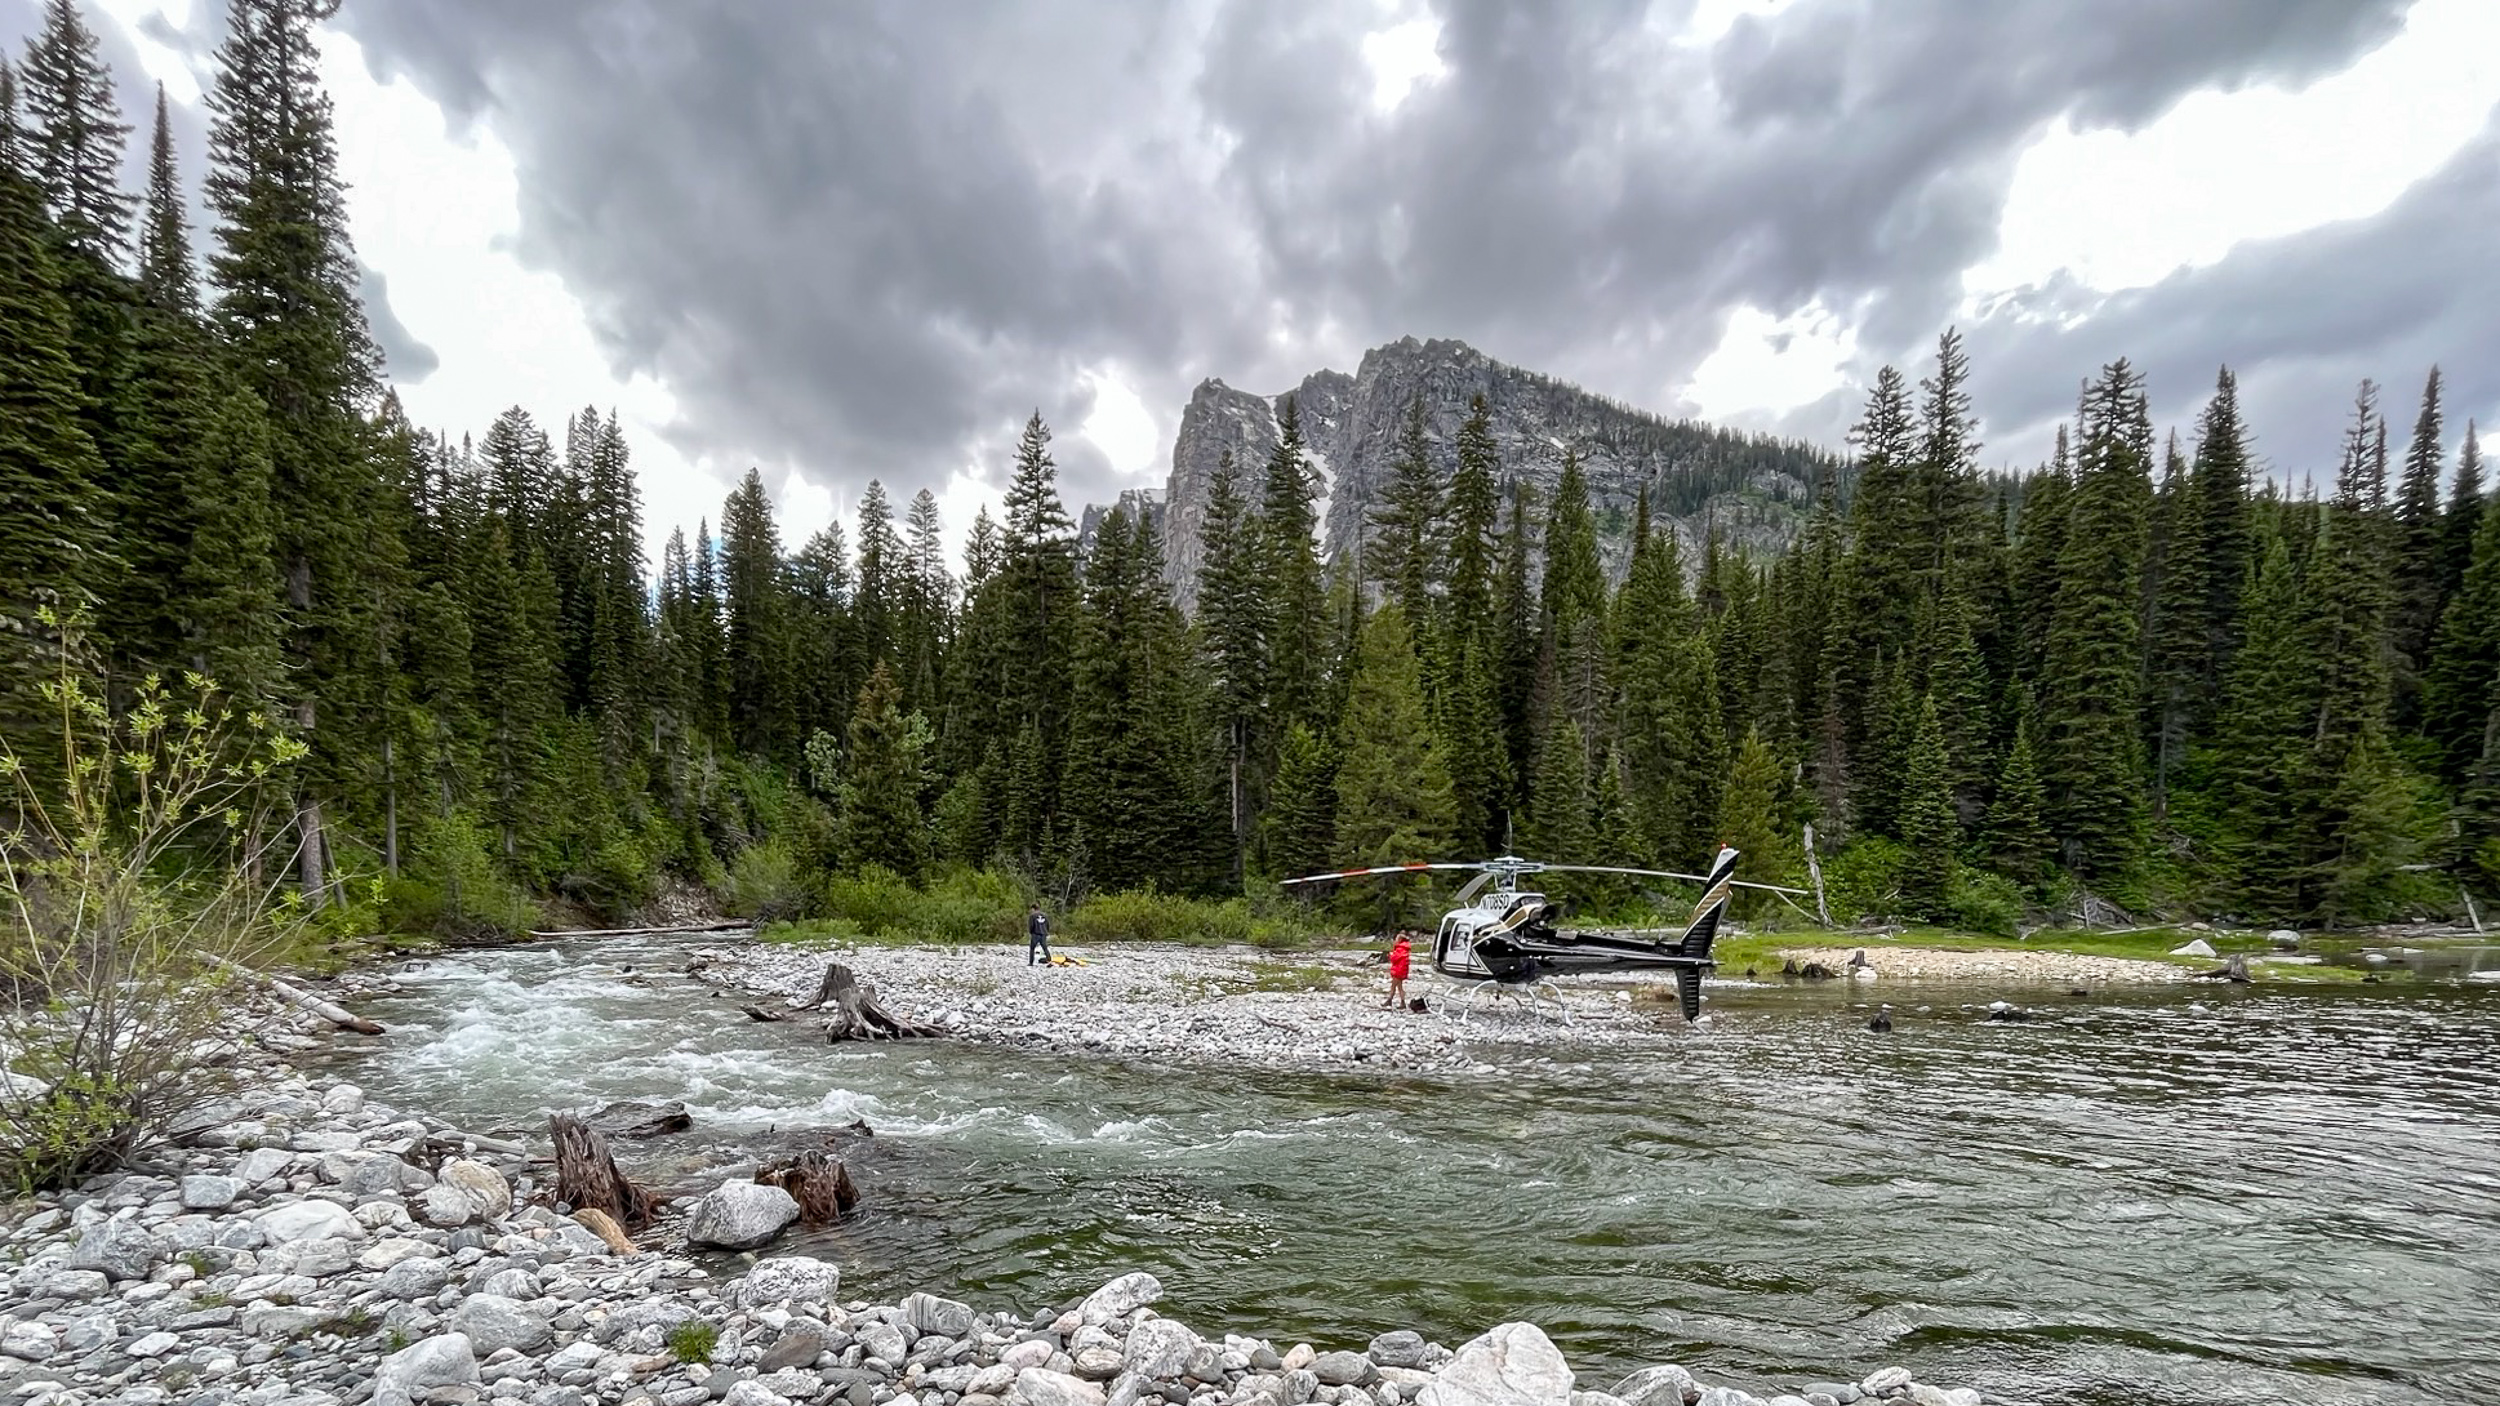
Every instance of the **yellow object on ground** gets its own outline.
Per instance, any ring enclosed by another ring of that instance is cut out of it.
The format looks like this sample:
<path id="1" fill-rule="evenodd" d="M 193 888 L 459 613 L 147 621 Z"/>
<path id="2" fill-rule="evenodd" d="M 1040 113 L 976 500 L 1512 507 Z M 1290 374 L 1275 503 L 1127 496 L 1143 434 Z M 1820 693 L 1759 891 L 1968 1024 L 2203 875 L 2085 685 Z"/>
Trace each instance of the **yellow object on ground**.
<path id="1" fill-rule="evenodd" d="M 1064 967 L 1090 965 L 1084 960 L 1063 954 L 1053 953 L 1048 959 L 1049 965 Z"/>

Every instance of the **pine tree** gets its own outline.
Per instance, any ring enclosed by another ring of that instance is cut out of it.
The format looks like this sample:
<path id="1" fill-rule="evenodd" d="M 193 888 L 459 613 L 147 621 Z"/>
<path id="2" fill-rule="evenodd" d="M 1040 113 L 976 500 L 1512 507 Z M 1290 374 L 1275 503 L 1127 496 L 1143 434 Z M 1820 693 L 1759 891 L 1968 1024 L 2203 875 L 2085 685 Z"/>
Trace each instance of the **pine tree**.
<path id="1" fill-rule="evenodd" d="M 299 780 L 300 880 L 309 900 L 324 901 L 330 852 L 323 805 L 357 785 L 369 741 L 342 718 L 321 719 L 320 701 L 362 692 L 374 663 L 360 577 L 377 497 L 358 412 L 374 398 L 379 359 L 357 298 L 358 270 L 348 239 L 328 98 L 319 86 L 312 26 L 327 10 L 320 0 L 229 0 L 229 30 L 212 87 L 208 202 L 219 218 L 210 274 L 219 292 L 214 313 L 237 372 L 270 411 L 273 519 L 287 598 L 289 677 L 295 687 L 295 725 L 313 749 Z"/>
<path id="2" fill-rule="evenodd" d="M 1950 780 L 1944 730 L 1933 695 L 1923 698 L 1903 773 L 1900 830 L 1905 855 L 1900 874 L 1901 898 L 1908 915 L 1938 922 L 1950 917 L 1950 886 L 1960 832 Z"/>
<path id="3" fill-rule="evenodd" d="M 2389 624 L 2394 722 L 2408 727 L 2419 714 L 2421 680 L 2443 604 L 2443 521 L 2440 499 L 2444 449 L 2441 372 L 2435 367 L 2430 371 L 2394 504 L 2392 610 Z"/>
<path id="4" fill-rule="evenodd" d="M 1262 855 L 1266 872 L 1282 877 L 1306 874 L 1329 867 L 1336 832 L 1335 819 L 1334 767 L 1320 740 L 1308 725 L 1297 721 L 1288 727 L 1278 743 L 1276 771 L 1268 805 L 1262 818 Z"/>
<path id="5" fill-rule="evenodd" d="M 2055 607 L 2069 531 L 2069 518 L 2074 489 L 2066 426 L 2057 429 L 2056 450 L 2048 466 L 2026 482 L 2011 565 L 2013 602 L 2019 617 L 2015 653 L 2017 675 L 2037 691 L 2048 668 L 2049 638 L 2055 619 Z"/>
<path id="6" fill-rule="evenodd" d="M 1295 402 L 1288 396 L 1279 414 L 1280 440 L 1268 462 L 1262 482 L 1256 529 L 1265 573 L 1269 642 L 1265 657 L 1269 715 L 1277 725 L 1308 719 L 1317 725 L 1322 718 L 1322 669 L 1325 656 L 1320 633 L 1325 601 L 1314 537 L 1316 477 L 1308 462 Z"/>
<path id="7" fill-rule="evenodd" d="M 939 505 L 934 494 L 924 487 L 915 494 L 907 516 L 909 566 L 898 648 L 907 705 L 927 710 L 938 706 L 945 650 L 952 623 L 955 584 L 946 566 Z"/>
<path id="8" fill-rule="evenodd" d="M 2056 844 L 2045 823 L 2046 795 L 2031 740 L 2028 706 L 2018 712 L 2015 732 L 1988 816 L 1988 856 L 1997 868 L 2026 885 L 2038 884 L 2049 874 L 2056 857 Z"/>
<path id="9" fill-rule="evenodd" d="M 143 302 L 158 311 L 184 317 L 198 314 L 198 295 L 184 202 L 177 173 L 165 89 L 159 82 L 152 134 L 149 181 L 138 263 L 138 279 Z"/>
<path id="10" fill-rule="evenodd" d="M 963 585 L 964 596 L 968 599 L 997 573 L 1003 560 L 1004 548 L 996 525 L 985 504 L 977 512 L 966 542 L 966 567 Z"/>
<path id="11" fill-rule="evenodd" d="M 1339 729 L 1341 758 L 1335 772 L 1334 860 L 1346 866 L 1401 862 L 1440 852 L 1450 843 L 1453 814 L 1448 775 L 1425 722 L 1421 672 L 1403 610 L 1392 600 L 1370 615 L 1363 627 L 1358 659 Z M 1285 780 L 1280 771 L 1278 810 L 1285 802 Z"/>
<path id="12" fill-rule="evenodd" d="M 1791 878 L 1800 858 L 1781 824 L 1782 769 L 1776 755 L 1757 732 L 1748 732 L 1738 749 L 1723 792 L 1717 816 L 1716 839 L 1742 852 L 1735 876 L 1755 882 L 1784 883 Z M 1749 894 L 1738 899 L 1738 908 L 1749 911 L 1760 907 L 1763 900 Z"/>
<path id="13" fill-rule="evenodd" d="M 2080 418 L 2079 464 L 2048 640 L 2041 703 L 2052 825 L 2066 851 L 2067 866 L 2088 882 L 2104 883 L 2123 878 L 2138 858 L 2143 816 L 2140 716 L 2140 609 L 2150 492 L 2150 431 L 2140 375 L 2123 359 L 2108 366 L 2085 393 Z"/>
<path id="14" fill-rule="evenodd" d="M 1490 652 L 1495 671 L 1496 689 L 1514 784 L 1522 793 L 1533 780 L 1528 762 L 1534 753 L 1534 703 L 1538 655 L 1538 614 L 1531 574 L 1536 548 L 1531 521 L 1530 486 L 1521 478 L 1510 484 L 1510 510 L 1500 544 L 1501 567 L 1492 604 Z"/>
<path id="15" fill-rule="evenodd" d="M 1597 860 L 1594 825 L 1594 797 L 1590 783 L 1586 741 L 1576 722 L 1567 713 L 1556 711 L 1537 758 L 1534 787 L 1526 812 L 1523 838 L 1531 853 L 1551 863 L 1589 863 Z"/>
<path id="16" fill-rule="evenodd" d="M 1449 531 L 1446 605 L 1449 623 L 1444 633 L 1487 632 L 1479 647 L 1489 641 L 1495 605 L 1496 522 L 1499 508 L 1499 454 L 1491 431 L 1489 404 L 1480 393 L 1471 400 L 1469 415 L 1460 428 L 1457 443 L 1457 465 L 1446 502 Z"/>
<path id="17" fill-rule="evenodd" d="M 741 749 L 759 755 L 784 759 L 795 755 L 798 740 L 792 683 L 787 668 L 786 606 L 779 538 L 770 503 L 756 470 L 750 469 L 723 509 L 721 569 L 726 624 L 724 650 L 731 735 Z"/>
<path id="18" fill-rule="evenodd" d="M 2151 555 L 2151 617 L 2147 628 L 2146 715 L 2153 811 L 2157 820 L 2167 817 L 2171 787 L 2185 760 L 2190 737 L 2201 733 L 2208 673 L 2213 653 L 2213 632 L 2204 612 L 2212 594 L 2204 553 L 2207 543 L 2201 514 L 2206 505 L 2204 491 L 2181 456 L 2174 436 L 2166 459 L 2164 477 L 2156 500 Z"/>
<path id="19" fill-rule="evenodd" d="M 0 734 L 23 740 L 40 706 L 35 688 L 57 669 L 60 633 L 36 620 L 39 609 L 62 615 L 83 610 L 105 573 L 103 465 L 78 415 L 81 401 L 76 367 L 70 358 L 69 312 L 61 297 L 36 190 L 11 162 L 0 162 L 0 632 L 22 642 L 0 650 Z"/>
<path id="20" fill-rule="evenodd" d="M 900 710 L 901 689 L 886 661 L 878 660 L 862 690 L 848 727 L 848 748 L 841 784 L 841 815 L 837 847 L 847 865 L 880 864 L 909 880 L 917 880 L 927 861 L 927 827 L 919 805 L 917 767 L 906 744 L 906 722 Z"/>
<path id="21" fill-rule="evenodd" d="M 1267 600 L 1258 545 L 1247 528 L 1247 513 L 1237 489 L 1234 459 L 1228 451 L 1221 457 L 1210 487 L 1201 535 L 1203 546 L 1198 591 L 1200 634 L 1217 727 L 1222 735 L 1228 815 L 1235 845 L 1235 873 L 1240 873 L 1251 833 L 1256 760 L 1265 743 Z"/>
<path id="22" fill-rule="evenodd" d="M 1936 546 L 1926 540 L 1918 479 L 1916 432 L 1905 380 L 1897 370 L 1887 365 L 1880 370 L 1864 414 L 1849 435 L 1858 453 L 1859 470 L 1853 513 L 1857 551 L 1854 564 L 1858 637 L 1869 651 L 1886 641 L 1896 649 L 1911 636 L 1913 602 L 1921 598 Z"/>
<path id="23" fill-rule="evenodd" d="M 1366 563 L 1371 579 L 1381 584 L 1419 634 L 1428 620 L 1439 565 L 1440 481 L 1431 463 L 1425 431 L 1423 404 L 1419 394 L 1409 405 L 1390 479 L 1372 513 L 1373 538 Z"/>
<path id="24" fill-rule="evenodd" d="M 2299 912 L 2298 864 L 2301 818 L 2295 812 L 2302 787 L 2303 758 L 2317 685 L 2308 643 L 2310 624 L 2287 544 L 2279 538 L 2268 541 L 2246 588 L 2238 614 L 2248 627 L 2244 643 L 2234 658 L 2218 714 L 2214 788 L 2222 812 L 2216 870 L 2223 897 L 2250 914 L 2290 914 Z"/>
<path id="25" fill-rule="evenodd" d="M 133 199 L 120 187 L 120 171 L 129 125 L 121 121 L 110 73 L 101 59 L 98 39 L 82 20 L 75 0 L 48 0 L 43 28 L 28 48 L 22 74 L 27 127 L 25 139 L 33 175 L 40 183 L 64 248 L 103 267 L 116 269 L 128 250 Z"/>
<path id="26" fill-rule="evenodd" d="M 2459 591 L 2473 556 L 2475 538 L 2489 506 L 2485 500 L 2481 455 L 2475 425 L 2469 421 L 2441 531 L 2439 589 L 2443 605 Z"/>
<path id="27" fill-rule="evenodd" d="M 1194 887 L 1191 858 L 1202 849 L 1197 778 L 1179 643 L 1180 626 L 1161 574 L 1161 555 L 1149 523 L 1131 523 L 1126 508 L 1115 508 L 1099 526 L 1085 574 L 1085 612 L 1078 640 L 1065 807 L 1089 836 L 1093 878 L 1107 887 Z"/>
<path id="28" fill-rule="evenodd" d="M 2483 723 L 2492 695 L 2489 683 L 2500 666 L 2500 512 L 2482 513 L 2469 565 L 2443 613 L 2424 681 L 2422 732 L 2444 777 L 2461 784 L 2483 755 Z"/>
<path id="29" fill-rule="evenodd" d="M 180 569 L 179 609 L 190 666 L 212 678 L 232 697 L 265 704 L 277 700 L 282 662 L 279 582 L 274 559 L 275 533 L 271 517 L 269 436 L 259 401 L 246 392 L 235 391 L 220 406 L 200 447 L 186 512 L 192 525 L 189 556 Z"/>
<path id="30" fill-rule="evenodd" d="M 895 635 L 905 604 L 908 579 L 904 544 L 894 528 L 890 503 L 881 482 L 870 479 L 858 508 L 857 584 L 852 611 L 853 631 L 863 662 L 872 663 L 895 658 Z"/>

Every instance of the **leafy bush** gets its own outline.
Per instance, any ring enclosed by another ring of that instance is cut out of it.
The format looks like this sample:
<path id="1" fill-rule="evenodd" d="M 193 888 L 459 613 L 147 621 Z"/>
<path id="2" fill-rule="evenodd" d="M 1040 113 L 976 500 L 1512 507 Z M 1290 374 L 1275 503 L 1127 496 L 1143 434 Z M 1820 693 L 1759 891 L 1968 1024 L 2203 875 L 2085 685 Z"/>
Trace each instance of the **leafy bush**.
<path id="1" fill-rule="evenodd" d="M 241 1034 L 226 1017 L 234 970 L 286 945 L 306 917 L 299 906 L 277 904 L 292 828 L 259 805 L 263 788 L 306 751 L 300 742 L 273 732 L 264 714 L 230 705 L 207 680 L 189 676 L 181 703 L 152 675 L 139 685 L 128 713 L 117 721 L 66 663 L 59 678 L 39 685 L 45 703 L 62 721 L 60 770 L 39 780 L 0 742 L 0 790 L 8 793 L 13 828 L 0 838 L 0 1049 L 9 1051 L 9 1087 L 0 1096 L 0 1176 L 22 1190 L 59 1185 L 127 1163 L 213 1090 L 220 1056 Z"/>
<path id="2" fill-rule="evenodd" d="M 819 910 L 826 917 L 850 921 L 864 934 L 872 937 L 909 932 L 923 898 L 899 874 L 873 863 L 848 872 L 828 873 L 821 886 Z"/>
<path id="3" fill-rule="evenodd" d="M 777 836 L 739 851 L 731 862 L 723 896 L 723 909 L 732 916 L 747 918 L 760 925 L 805 916 L 811 907 L 811 895 L 789 841 Z"/>
<path id="4" fill-rule="evenodd" d="M 1086 900 L 1066 919 L 1068 939 L 1075 942 L 1148 941 L 1211 944 L 1245 944 L 1251 942 L 1256 925 L 1246 900 L 1197 900 L 1145 890 L 1101 895 Z"/>
<path id="5" fill-rule="evenodd" d="M 429 934 L 453 941 L 483 941 L 517 937 L 536 924 L 538 915 L 534 904 L 489 855 L 485 828 L 466 810 L 422 821 L 414 830 L 406 874 L 383 885 L 381 919 L 395 930 Z"/>
<path id="6" fill-rule="evenodd" d="M 1955 927 L 1969 932 L 2002 937 L 2016 937 L 2025 908 L 2024 896 L 2016 882 L 1997 872 L 1956 865 L 1947 901 Z"/>
<path id="7" fill-rule="evenodd" d="M 1845 925 L 1865 916 L 1891 917 L 1900 906 L 1899 873 L 1907 854 L 1898 843 L 1881 836 L 1870 835 L 1857 838 L 1825 864 L 1826 895 L 1833 920 Z"/>

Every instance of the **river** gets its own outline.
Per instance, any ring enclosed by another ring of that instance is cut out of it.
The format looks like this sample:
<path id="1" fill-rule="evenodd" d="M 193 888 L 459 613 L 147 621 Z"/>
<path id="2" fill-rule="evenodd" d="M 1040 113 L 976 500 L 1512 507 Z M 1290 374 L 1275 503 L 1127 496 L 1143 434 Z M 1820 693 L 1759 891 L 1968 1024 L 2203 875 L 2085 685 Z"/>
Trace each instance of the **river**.
<path id="1" fill-rule="evenodd" d="M 801 1024 L 758 1025 L 682 976 L 684 945 L 655 939 L 513 948 L 411 963 L 402 993 L 366 1005 L 393 1033 L 340 1054 L 333 1069 L 379 1097 L 484 1131 L 629 1096 L 683 1099 L 696 1131 L 620 1153 L 664 1182 L 767 1132 L 868 1120 L 877 1136 L 852 1162 L 871 1209 L 851 1225 L 779 1245 L 839 1260 L 847 1294 L 884 1300 L 921 1287 L 997 1308 L 1052 1305 L 1130 1267 L 1158 1275 L 1171 1313 L 1199 1328 L 1358 1348 L 1377 1331 L 1410 1326 L 1452 1346 L 1507 1318 L 1545 1325 L 1589 1385 L 1664 1360 L 1761 1390 L 1908 1365 L 1921 1381 L 1978 1387 L 1993 1399 L 2221 1406 L 2448 1402 L 2500 1390 L 2500 989 L 2442 982 L 2326 988 L 2159 988 L 2045 1002 L 2040 1022 L 1982 1024 L 1965 990 L 1889 988 L 1898 1030 L 1872 1035 L 1846 991 L 1714 986 L 1714 1020 L 1666 1058 L 1629 1052 L 1518 1062 L 1497 1078 L 1454 1081 L 1178 1071 L 948 1042 L 827 1048 Z"/>

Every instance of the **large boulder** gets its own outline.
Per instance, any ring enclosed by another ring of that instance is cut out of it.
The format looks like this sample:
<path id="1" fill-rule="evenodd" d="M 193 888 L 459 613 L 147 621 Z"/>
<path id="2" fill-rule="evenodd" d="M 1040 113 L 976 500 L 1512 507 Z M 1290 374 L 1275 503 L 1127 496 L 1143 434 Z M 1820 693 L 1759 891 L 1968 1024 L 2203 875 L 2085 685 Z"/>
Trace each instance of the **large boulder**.
<path id="1" fill-rule="evenodd" d="M 833 1299 L 840 1285 L 839 1266 L 824 1260 L 806 1256 L 778 1256 L 758 1261 L 742 1278 L 728 1288 L 732 1302 L 742 1307 L 756 1309 L 785 1304 L 801 1307 L 819 1306 Z"/>
<path id="2" fill-rule="evenodd" d="M 1674 1365 L 1661 1365 L 1642 1369 L 1631 1374 L 1616 1385 L 1610 1394 L 1623 1400 L 1630 1406 L 1681 1406 L 1699 1395 L 1699 1386 L 1686 1368 Z"/>
<path id="3" fill-rule="evenodd" d="M 502 1295 L 482 1292 L 468 1295 L 448 1316 L 448 1326 L 467 1337 L 475 1352 L 491 1355 L 506 1348 L 527 1350 L 545 1343 L 553 1336 L 550 1321 L 516 1300 Z"/>
<path id="4" fill-rule="evenodd" d="M 346 1193 L 359 1199 L 405 1192 L 409 1173 L 419 1171 L 398 1156 L 385 1152 L 360 1150 L 328 1153 L 322 1156 L 316 1166 L 321 1181 L 338 1185 Z"/>
<path id="5" fill-rule="evenodd" d="M 1421 1335 L 1411 1330 L 1395 1330 L 1376 1336 L 1369 1345 L 1368 1354 L 1372 1361 L 1383 1367 L 1419 1368 L 1424 1365 L 1429 1351 L 1428 1345 Z"/>
<path id="6" fill-rule="evenodd" d="M 916 1292 L 904 1298 L 901 1307 L 907 1320 L 918 1332 L 951 1339 L 963 1337 L 972 1331 L 976 1315 L 968 1304 L 922 1292 Z"/>
<path id="7" fill-rule="evenodd" d="M 125 1213 L 99 1223 L 88 1229 L 74 1247 L 67 1262 L 69 1269 L 99 1271 L 113 1281 L 144 1279 L 157 1261 L 169 1253 L 164 1243 Z"/>
<path id="8" fill-rule="evenodd" d="M 180 1180 L 181 1205 L 188 1211 L 218 1211 L 230 1208 L 246 1184 L 236 1177 L 212 1175 L 187 1175 Z"/>
<path id="9" fill-rule="evenodd" d="M 1316 1355 L 1309 1368 L 1323 1386 L 1365 1386 L 1377 1377 L 1377 1367 L 1369 1356 L 1349 1351 L 1332 1351 Z"/>
<path id="10" fill-rule="evenodd" d="M 1139 1324 L 1130 1334 L 1125 1345 L 1124 1364 L 1127 1370 L 1156 1381 L 1176 1380 L 1185 1373 L 1201 1343 L 1199 1336 L 1183 1324 L 1164 1318 L 1151 1318 Z"/>
<path id="11" fill-rule="evenodd" d="M 384 1358 L 374 1376 L 373 1406 L 409 1406 L 441 1387 L 474 1384 L 480 1377 L 473 1345 L 465 1335 L 454 1332 L 427 1338 Z"/>
<path id="12" fill-rule="evenodd" d="M 1162 1286 L 1153 1275 L 1139 1271 L 1118 1276 L 1094 1291 L 1079 1305 L 1078 1313 L 1082 1322 L 1097 1325 L 1109 1323 L 1157 1301 L 1162 1297 Z"/>
<path id="13" fill-rule="evenodd" d="M 2200 958 L 2214 958 L 2219 954 L 2205 939 L 2198 938 L 2171 950 L 2170 955 Z"/>
<path id="14" fill-rule="evenodd" d="M 362 1239 L 366 1234 L 364 1228 L 347 1208 L 330 1201 L 305 1200 L 285 1204 L 269 1209 L 257 1217 L 256 1223 L 271 1244 L 285 1244 L 299 1241 L 337 1238 Z"/>
<path id="15" fill-rule="evenodd" d="M 1568 1406 L 1575 1379 L 1561 1353 L 1539 1327 L 1521 1321 L 1500 1325 L 1461 1347 L 1435 1380 L 1418 1394 L 1418 1406 Z"/>
<path id="16" fill-rule="evenodd" d="M 685 1234 L 689 1244 L 735 1250 L 756 1248 L 768 1243 L 799 1217 L 797 1201 L 780 1188 L 733 1180 L 724 1182 L 700 1200 L 689 1217 Z"/>
<path id="17" fill-rule="evenodd" d="M 470 1194 L 478 1203 L 478 1215 L 488 1220 L 500 1220 L 512 1214 L 513 1203 L 510 1183 L 500 1171 L 474 1159 L 460 1158 L 446 1162 L 437 1174 L 438 1182 L 456 1187 Z"/>

